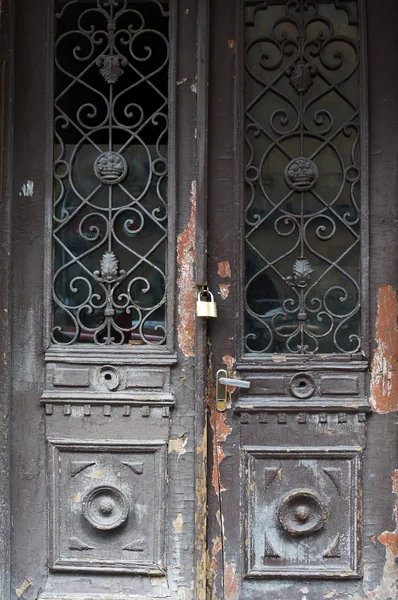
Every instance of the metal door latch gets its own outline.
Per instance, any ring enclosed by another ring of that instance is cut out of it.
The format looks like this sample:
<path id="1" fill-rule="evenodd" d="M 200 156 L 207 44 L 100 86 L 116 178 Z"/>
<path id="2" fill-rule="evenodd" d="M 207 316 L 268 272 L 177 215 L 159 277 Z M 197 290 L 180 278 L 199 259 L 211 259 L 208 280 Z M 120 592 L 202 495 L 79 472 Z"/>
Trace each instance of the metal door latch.
<path id="1" fill-rule="evenodd" d="M 226 410 L 226 404 L 228 391 L 227 387 L 237 387 L 246 389 L 250 388 L 250 382 L 244 380 L 229 378 L 227 376 L 227 371 L 223 369 L 217 371 L 216 378 L 216 407 L 218 411 L 222 412 Z"/>

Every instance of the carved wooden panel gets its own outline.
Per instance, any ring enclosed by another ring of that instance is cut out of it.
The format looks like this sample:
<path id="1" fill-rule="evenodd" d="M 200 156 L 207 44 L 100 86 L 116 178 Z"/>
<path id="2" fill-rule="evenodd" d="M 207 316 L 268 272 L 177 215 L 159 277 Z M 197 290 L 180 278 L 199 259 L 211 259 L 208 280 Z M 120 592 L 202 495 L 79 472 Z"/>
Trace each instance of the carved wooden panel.
<path id="1" fill-rule="evenodd" d="M 361 448 L 357 447 L 276 448 L 246 447 L 244 452 L 246 467 L 246 492 L 245 501 L 247 517 L 246 575 L 253 577 L 359 578 L 359 522 L 360 508 L 359 479 Z"/>
<path id="2" fill-rule="evenodd" d="M 126 442 L 86 442 L 49 440 L 49 451 L 51 484 L 50 543 L 50 566 L 52 570 L 77 570 L 99 572 L 124 572 L 160 575 L 164 573 L 163 540 L 164 518 L 163 512 L 165 491 L 165 443 L 159 442 L 134 444 Z"/>

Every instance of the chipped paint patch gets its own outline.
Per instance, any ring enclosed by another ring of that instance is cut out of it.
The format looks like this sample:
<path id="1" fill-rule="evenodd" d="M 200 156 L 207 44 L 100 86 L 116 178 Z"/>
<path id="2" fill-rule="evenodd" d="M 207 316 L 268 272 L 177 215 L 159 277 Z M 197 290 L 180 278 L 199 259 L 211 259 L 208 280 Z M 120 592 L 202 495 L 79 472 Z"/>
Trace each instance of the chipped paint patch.
<path id="1" fill-rule="evenodd" d="M 236 563 L 226 563 L 224 571 L 224 580 L 225 598 L 229 600 L 234 600 L 238 597 L 239 591 L 239 577 L 236 571 Z"/>
<path id="2" fill-rule="evenodd" d="M 398 333 L 397 328 L 398 306 L 398 302 L 396 294 L 392 286 L 385 286 L 379 289 L 378 298 L 378 313 L 376 323 L 376 337 L 377 347 L 372 361 L 371 374 L 371 396 L 370 401 L 374 411 L 381 414 L 385 414 L 398 410 L 398 376 L 393 374 L 397 371 L 398 363 Z"/>
<path id="3" fill-rule="evenodd" d="M 103 471 L 101 470 L 93 470 L 88 476 L 88 477 L 96 479 L 102 479 L 103 477 Z"/>
<path id="4" fill-rule="evenodd" d="M 177 85 L 178 86 L 179 86 L 183 84 L 187 81 L 187 78 L 183 78 L 179 80 L 178 79 L 176 83 Z"/>
<path id="5" fill-rule="evenodd" d="M 196 447 L 196 454 L 200 459 L 197 463 L 195 494 L 195 520 L 196 534 L 195 538 L 196 560 L 196 596 L 197 600 L 206 600 L 206 582 L 207 560 L 206 544 L 207 542 L 207 450 L 207 428 L 205 424 L 203 434 L 202 443 Z M 207 416 L 205 422 L 207 424 Z"/>
<path id="6" fill-rule="evenodd" d="M 29 180 L 21 186 L 21 192 L 19 192 L 19 196 L 32 197 L 34 193 L 34 182 L 30 180 Z"/>
<path id="7" fill-rule="evenodd" d="M 218 275 L 223 278 L 231 278 L 231 270 L 229 261 L 223 261 L 218 263 Z"/>
<path id="8" fill-rule="evenodd" d="M 286 362 L 287 358 L 286 359 L 286 355 L 281 355 L 273 354 L 272 357 L 272 361 L 275 363 L 279 363 Z"/>
<path id="9" fill-rule="evenodd" d="M 207 582 L 209 593 L 207 598 L 217 599 L 216 591 L 217 583 L 217 578 L 219 577 L 219 573 L 217 569 L 218 554 L 220 553 L 222 559 L 222 552 L 223 548 L 221 540 L 221 536 L 216 536 L 218 537 L 212 539 L 212 545 L 210 555 L 211 560 L 208 561 L 208 565 Z"/>
<path id="10" fill-rule="evenodd" d="M 395 510 L 395 519 L 397 526 L 394 532 L 383 532 L 377 539 L 386 547 L 386 559 L 383 571 L 383 576 L 381 584 L 377 591 L 377 600 L 388 600 L 388 598 L 394 598 L 394 594 L 396 594 L 397 576 L 398 542 L 398 470 L 396 470 L 392 476 L 393 488 L 393 492 L 396 497 Z"/>
<path id="11" fill-rule="evenodd" d="M 173 525 L 175 532 L 179 534 L 182 533 L 183 527 L 183 523 L 184 523 L 181 512 L 180 514 L 179 512 L 176 518 L 173 522 Z"/>
<path id="12" fill-rule="evenodd" d="M 16 589 L 15 591 L 18 598 L 22 598 L 21 597 L 27 589 L 31 586 L 31 582 L 29 580 L 25 579 L 24 580 L 21 586 L 17 588 Z"/>
<path id="13" fill-rule="evenodd" d="M 188 439 L 188 435 L 189 434 L 185 433 L 183 435 L 175 439 L 170 439 L 169 441 L 168 452 L 170 455 L 172 452 L 176 452 L 179 456 L 186 453 L 186 449 L 185 449 Z"/>
<path id="14" fill-rule="evenodd" d="M 177 284 L 179 289 L 179 313 L 178 336 L 178 344 L 185 357 L 194 357 L 195 331 L 195 320 L 196 288 L 194 278 L 195 244 L 196 230 L 196 181 L 192 181 L 191 186 L 190 198 L 191 206 L 191 215 L 186 229 L 178 235 L 177 242 L 177 262 L 179 266 L 179 275 L 177 280 Z"/>
<path id="15" fill-rule="evenodd" d="M 223 363 L 226 365 L 228 373 L 232 375 L 233 374 L 234 366 L 236 362 L 236 359 L 233 357 L 229 355 L 225 355 L 224 357 L 223 355 Z"/>
<path id="16" fill-rule="evenodd" d="M 229 294 L 230 284 L 219 283 L 219 289 L 220 291 L 218 293 L 221 297 L 222 300 L 226 300 L 228 298 Z"/>
<path id="17" fill-rule="evenodd" d="M 349 600 L 395 600 L 397 588 L 397 570 L 398 548 L 398 470 L 396 470 L 392 476 L 393 488 L 393 494 L 396 495 L 395 509 L 394 510 L 397 527 L 394 532 L 383 532 L 378 538 L 379 542 L 385 546 L 386 552 L 385 562 L 381 581 L 379 585 L 376 589 L 368 591 L 365 595 L 359 594 L 348 594 L 344 593 L 344 596 L 349 596 Z M 333 598 L 335 594 L 340 597 L 334 600 L 340 600 L 341 594 L 337 594 L 335 589 L 329 594 L 325 595 L 324 598 Z"/>

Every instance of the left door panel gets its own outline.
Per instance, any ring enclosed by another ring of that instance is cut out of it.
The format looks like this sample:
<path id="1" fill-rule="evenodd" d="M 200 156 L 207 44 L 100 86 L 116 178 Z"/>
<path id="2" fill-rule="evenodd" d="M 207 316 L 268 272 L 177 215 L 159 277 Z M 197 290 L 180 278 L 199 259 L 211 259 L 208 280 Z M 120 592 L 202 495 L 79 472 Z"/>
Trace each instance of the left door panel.
<path id="1" fill-rule="evenodd" d="M 191 218 L 191 192 L 195 178 L 195 135 L 196 99 L 190 88 L 196 73 L 196 11 L 194 1 L 181 8 L 177 1 L 139 0 L 16 0 L 15 63 L 14 163 L 12 197 L 12 255 L 11 534 L 11 598 L 53 600 L 169 598 L 194 588 L 195 422 L 194 417 L 194 368 L 194 328 L 179 348 L 176 240 Z M 184 142 L 185 155 L 177 164 L 176 153 L 179 143 Z M 181 79 L 188 85 L 175 85 Z"/>

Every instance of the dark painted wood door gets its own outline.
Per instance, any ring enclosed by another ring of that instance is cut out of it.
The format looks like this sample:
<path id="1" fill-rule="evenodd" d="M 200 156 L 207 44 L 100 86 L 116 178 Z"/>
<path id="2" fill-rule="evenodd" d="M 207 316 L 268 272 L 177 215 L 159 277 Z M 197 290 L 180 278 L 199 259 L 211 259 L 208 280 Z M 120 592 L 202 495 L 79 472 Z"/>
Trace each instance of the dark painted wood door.
<path id="1" fill-rule="evenodd" d="M 3 384 L 2 484 L 1 599 L 94 600 L 192 598 L 198 585 L 195 566 L 204 546 L 195 541 L 195 488 L 197 457 L 195 444 L 201 445 L 202 426 L 195 428 L 202 411 L 194 402 L 195 299 L 193 274 L 196 171 L 196 3 L 152 0 L 20 0 L 2 3 L 3 126 L 4 157 L 2 219 L 4 259 L 1 313 L 6 320 L 2 333 L 4 344 Z"/>
<path id="2" fill-rule="evenodd" d="M 211 3 L 210 27 L 209 242 L 210 288 L 217 298 L 219 317 L 209 325 L 211 347 L 209 396 L 211 462 L 209 469 L 208 593 L 210 598 L 264 600 L 342 598 L 396 598 L 396 529 L 397 457 L 395 377 L 396 282 L 396 237 L 391 224 L 396 215 L 396 152 L 391 135 L 397 128 L 397 87 L 390 74 L 396 71 L 396 44 L 393 23 L 398 14 L 390 2 L 234 2 L 219 0 Z M 228 376 L 250 382 L 250 389 L 231 388 L 226 412 L 217 411 L 214 382 L 218 369 L 226 369 Z"/>
<path id="3" fill-rule="evenodd" d="M 396 28 L 398 8 L 387 0 L 276 1 L 78 0 L 5 0 L 1 3 L 2 199 L 0 206 L 2 237 L 1 383 L 0 590 L 4 600 L 137 600 L 206 598 L 231 600 L 342 599 L 387 600 L 396 597 L 397 389 L 397 182 L 396 178 L 398 115 Z M 194 317 L 197 285 L 207 283 L 217 300 L 219 317 L 207 323 Z M 225 412 L 216 410 L 215 377 L 218 370 L 251 384 L 244 392 L 231 388 Z M 210 419 L 206 447 L 205 401 Z"/>

